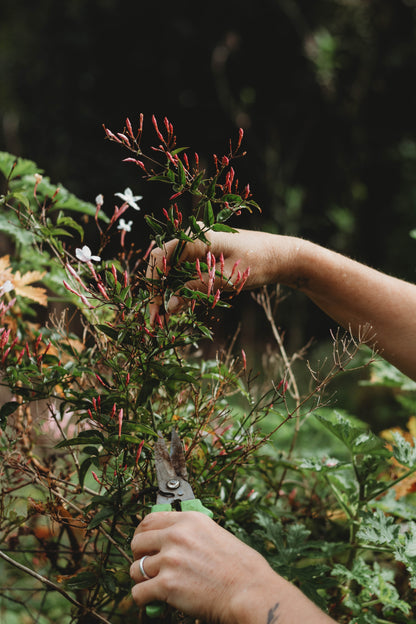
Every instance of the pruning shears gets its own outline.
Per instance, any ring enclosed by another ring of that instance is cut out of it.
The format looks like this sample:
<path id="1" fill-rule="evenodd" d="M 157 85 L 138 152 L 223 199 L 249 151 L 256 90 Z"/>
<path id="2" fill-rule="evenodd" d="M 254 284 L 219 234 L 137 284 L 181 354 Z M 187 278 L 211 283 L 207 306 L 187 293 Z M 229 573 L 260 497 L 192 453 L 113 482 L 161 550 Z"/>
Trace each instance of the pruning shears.
<path id="1" fill-rule="evenodd" d="M 170 452 L 168 450 L 165 440 L 160 434 L 154 446 L 154 458 L 158 488 L 155 504 L 151 507 L 151 512 L 171 511 L 175 510 L 186 511 L 198 511 L 212 518 L 213 513 L 203 505 L 200 499 L 196 498 L 188 479 L 183 445 L 177 432 L 174 428 L 171 434 Z M 146 607 L 146 613 L 149 618 L 159 618 L 165 607 L 164 603 L 149 603 Z"/>

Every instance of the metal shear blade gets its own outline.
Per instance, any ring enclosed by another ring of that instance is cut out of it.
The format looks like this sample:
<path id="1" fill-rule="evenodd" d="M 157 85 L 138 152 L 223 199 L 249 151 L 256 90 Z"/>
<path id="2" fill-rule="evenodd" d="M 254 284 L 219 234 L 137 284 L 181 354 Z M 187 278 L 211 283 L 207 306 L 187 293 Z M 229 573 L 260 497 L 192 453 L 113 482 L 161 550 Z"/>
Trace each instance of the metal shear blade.
<path id="1" fill-rule="evenodd" d="M 189 500 L 195 498 L 191 487 L 187 479 L 187 473 L 184 454 L 182 444 L 176 430 L 172 430 L 171 439 L 170 453 L 169 453 L 164 439 L 160 434 L 155 444 L 154 450 L 156 473 L 158 484 L 157 504 L 169 503 L 172 504 L 179 501 Z"/>

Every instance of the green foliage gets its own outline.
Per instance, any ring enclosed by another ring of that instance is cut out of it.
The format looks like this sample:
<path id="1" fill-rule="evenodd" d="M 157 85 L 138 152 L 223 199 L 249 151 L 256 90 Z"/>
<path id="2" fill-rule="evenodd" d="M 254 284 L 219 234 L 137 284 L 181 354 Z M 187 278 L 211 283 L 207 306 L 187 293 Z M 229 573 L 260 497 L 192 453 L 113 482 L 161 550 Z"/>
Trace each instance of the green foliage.
<path id="1" fill-rule="evenodd" d="M 137 622 L 137 609 L 129 597 L 130 540 L 138 521 L 146 514 L 156 498 L 152 449 L 158 431 L 167 436 L 175 426 L 185 442 L 191 485 L 219 521 L 262 553 L 278 573 L 287 577 L 339 622 L 405 622 L 416 613 L 412 592 L 416 577 L 414 492 L 415 448 L 410 432 L 392 431 L 388 437 L 376 435 L 354 416 L 322 405 L 323 391 L 335 376 L 349 369 L 361 346 L 351 338 L 335 338 L 335 361 L 328 373 L 313 373 L 313 388 L 300 389 L 288 361 L 279 384 L 272 380 L 264 388 L 231 349 L 205 360 L 200 351 L 213 336 L 212 319 L 219 307 L 230 306 L 244 284 L 244 273 L 231 286 L 220 259 L 209 254 L 200 262 L 179 261 L 187 241 L 206 241 L 209 230 L 233 232 L 227 221 L 242 210 L 257 210 L 248 186 L 240 190 L 231 162 L 241 154 L 242 132 L 223 158 L 213 157 L 213 174 L 201 169 L 198 158 L 177 147 L 172 125 L 165 118 L 163 134 L 153 118 L 158 146 L 146 154 L 141 147 L 143 119 L 135 131 L 128 119 L 123 133 L 105 132 L 109 139 L 130 152 L 129 162 L 138 167 L 146 181 L 170 186 L 169 207 L 144 217 L 162 261 L 155 272 L 147 270 L 155 258 L 125 245 L 128 230 L 121 233 L 118 253 L 108 251 L 113 231 L 134 201 L 125 191 L 122 204 L 106 217 L 100 197 L 94 207 L 53 188 L 32 163 L 2 153 L 0 166 L 8 185 L 0 204 L 0 223 L 7 223 L 15 249 L 0 272 L 0 356 L 2 397 L 0 441 L 2 464 L 0 475 L 0 535 L 3 578 L 9 578 L 0 611 L 14 616 L 16 605 L 23 609 L 20 580 L 33 578 L 33 604 L 39 622 L 57 610 L 75 622 Z M 374 361 L 372 383 L 392 387 L 401 406 L 411 417 L 415 402 L 415 387 L 391 367 Z M 83 226 L 73 217 L 74 210 L 95 223 L 98 233 L 97 251 L 85 247 Z M 189 307 L 164 322 L 163 305 L 177 292 L 190 299 Z M 188 290 L 187 281 L 201 277 L 212 281 L 205 294 Z M 148 305 L 158 295 L 163 308 L 151 325 Z M 169 263 L 163 259 L 164 244 L 173 237 L 178 242 Z M 46 315 L 42 307 L 43 286 L 48 288 L 49 305 Z M 169 611 L 168 621 L 185 621 L 181 614 Z M 310 446 L 315 432 L 324 443 Z M 214 277 L 222 286 L 213 292 Z"/>

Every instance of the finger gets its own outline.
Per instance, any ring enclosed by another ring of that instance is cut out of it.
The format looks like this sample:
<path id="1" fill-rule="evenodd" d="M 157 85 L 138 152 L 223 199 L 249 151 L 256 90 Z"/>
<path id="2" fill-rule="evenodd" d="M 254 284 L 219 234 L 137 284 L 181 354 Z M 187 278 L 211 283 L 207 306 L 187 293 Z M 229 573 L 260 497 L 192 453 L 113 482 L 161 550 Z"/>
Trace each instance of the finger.
<path id="1" fill-rule="evenodd" d="M 160 569 L 158 561 L 158 557 L 155 555 L 146 555 L 143 561 L 143 557 L 133 562 L 130 567 L 130 576 L 135 583 L 141 583 L 156 577 Z M 142 567 L 147 577 L 143 575 L 141 567 Z"/>
<path id="2" fill-rule="evenodd" d="M 143 533 L 136 533 L 133 537 L 131 543 L 131 549 L 135 560 L 141 559 L 145 555 L 155 554 L 159 552 L 162 546 L 163 537 L 160 530 L 155 530 L 153 531 L 147 531 Z"/>
<path id="3" fill-rule="evenodd" d="M 136 529 L 131 542 L 131 547 L 134 558 L 138 559 L 145 555 L 152 553 L 156 553 L 160 551 L 164 538 L 163 531 L 181 520 L 181 512 L 176 512 L 160 512 L 148 514 L 142 521 Z"/>
<path id="4" fill-rule="evenodd" d="M 169 511 L 161 511 L 159 512 L 153 512 L 146 515 L 137 527 L 135 531 L 135 535 L 149 531 L 158 530 L 166 528 L 172 525 L 176 522 L 180 520 L 181 514 L 185 512 Z"/>
<path id="5" fill-rule="evenodd" d="M 140 582 L 134 585 L 131 591 L 132 597 L 134 601 L 138 606 L 142 607 L 150 603 L 161 600 L 158 590 L 158 584 L 157 577 L 153 578 L 155 579 L 146 580 L 146 582 Z"/>

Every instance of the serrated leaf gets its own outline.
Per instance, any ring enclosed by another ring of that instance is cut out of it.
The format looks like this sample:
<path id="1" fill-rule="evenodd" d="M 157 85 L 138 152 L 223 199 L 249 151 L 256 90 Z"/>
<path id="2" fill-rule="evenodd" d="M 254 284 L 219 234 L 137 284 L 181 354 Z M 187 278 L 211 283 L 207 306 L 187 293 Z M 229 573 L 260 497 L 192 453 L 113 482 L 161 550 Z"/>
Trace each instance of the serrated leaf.
<path id="1" fill-rule="evenodd" d="M 350 451 L 353 451 L 355 443 L 358 439 L 358 447 L 363 439 L 360 437 L 364 434 L 369 435 L 374 435 L 365 431 L 366 426 L 362 423 L 357 423 L 357 421 L 348 415 L 337 410 L 325 410 L 327 409 L 315 412 L 315 417 L 331 432 L 341 441 L 345 444 Z"/>
<path id="2" fill-rule="evenodd" d="M 0 151 L 0 170 L 7 179 L 13 169 L 13 172 L 9 179 L 24 175 L 29 175 L 37 173 L 42 173 L 42 170 L 38 168 L 36 164 L 32 161 L 18 157 L 7 152 Z M 12 169 L 15 162 L 16 166 Z"/>
<path id="3" fill-rule="evenodd" d="M 414 437 L 412 445 L 409 441 L 407 441 L 399 432 L 395 431 L 392 434 L 394 442 L 393 449 L 392 449 L 394 458 L 401 464 L 409 468 L 416 467 L 416 440 Z"/>
<path id="4" fill-rule="evenodd" d="M 34 236 L 32 232 L 26 229 L 21 225 L 17 219 L 14 214 L 0 214 L 0 231 L 4 234 L 10 237 L 17 243 L 25 247 L 31 246 L 34 240 Z"/>
<path id="5" fill-rule="evenodd" d="M 379 545 L 390 544 L 397 540 L 400 531 L 400 527 L 392 517 L 385 515 L 381 509 L 375 509 L 373 512 L 369 511 L 364 514 L 362 523 L 357 533 L 357 538 L 366 542 Z"/>

